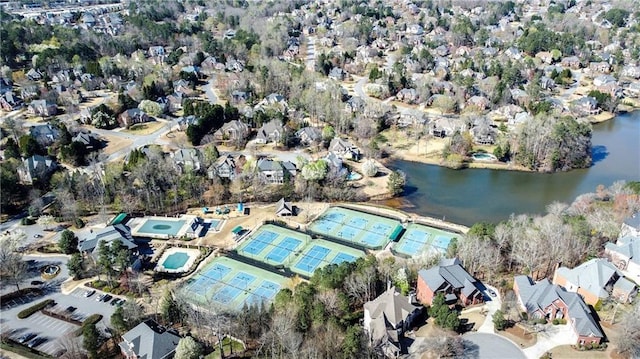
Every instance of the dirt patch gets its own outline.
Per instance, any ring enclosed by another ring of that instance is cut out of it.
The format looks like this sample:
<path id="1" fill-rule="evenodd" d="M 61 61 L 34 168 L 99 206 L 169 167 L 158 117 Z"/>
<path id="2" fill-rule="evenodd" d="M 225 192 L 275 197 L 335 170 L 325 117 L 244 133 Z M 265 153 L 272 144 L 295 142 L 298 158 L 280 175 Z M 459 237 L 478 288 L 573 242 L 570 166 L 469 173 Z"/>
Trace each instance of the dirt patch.
<path id="1" fill-rule="evenodd" d="M 516 325 L 507 329 L 503 331 L 496 331 L 496 334 L 500 335 L 513 341 L 522 348 L 527 348 L 533 346 L 537 341 L 537 337 L 534 333 L 527 332 L 525 328 L 517 324 Z"/>
<path id="2" fill-rule="evenodd" d="M 485 320 L 486 316 L 481 314 L 479 310 L 475 310 L 471 311 L 466 311 L 461 313 L 459 317 L 461 319 L 466 319 L 466 324 L 468 325 L 467 330 L 472 331 L 477 331 L 482 324 Z"/>

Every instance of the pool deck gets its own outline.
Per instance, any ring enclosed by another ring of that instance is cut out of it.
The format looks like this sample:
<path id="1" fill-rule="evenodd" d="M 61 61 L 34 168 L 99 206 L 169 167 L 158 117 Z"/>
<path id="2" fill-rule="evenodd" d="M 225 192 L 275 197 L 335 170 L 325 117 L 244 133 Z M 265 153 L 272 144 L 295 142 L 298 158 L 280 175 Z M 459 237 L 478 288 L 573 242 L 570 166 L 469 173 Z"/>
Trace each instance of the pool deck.
<path id="1" fill-rule="evenodd" d="M 141 218 L 135 218 L 129 222 L 129 226 L 132 228 L 131 232 L 132 236 L 136 237 L 158 239 L 166 239 L 187 237 L 191 238 L 195 238 L 196 234 L 192 233 L 191 228 L 191 224 L 196 220 L 197 216 L 187 215 L 182 215 L 179 217 L 171 217 L 149 216 Z M 147 230 L 143 230 L 143 228 L 148 221 L 167 222 L 184 222 L 175 235 L 163 233 L 154 233 Z M 219 224 L 217 227 L 221 226 L 223 224 Z"/>

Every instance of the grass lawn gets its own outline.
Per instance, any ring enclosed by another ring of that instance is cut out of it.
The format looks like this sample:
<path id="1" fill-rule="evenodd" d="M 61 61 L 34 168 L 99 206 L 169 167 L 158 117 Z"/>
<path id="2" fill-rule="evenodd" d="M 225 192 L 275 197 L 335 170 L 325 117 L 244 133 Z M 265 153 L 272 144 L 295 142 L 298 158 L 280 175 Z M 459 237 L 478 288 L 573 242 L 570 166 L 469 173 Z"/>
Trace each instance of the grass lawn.
<path id="1" fill-rule="evenodd" d="M 224 355 L 226 357 L 232 353 L 231 348 L 233 349 L 233 353 L 240 353 L 244 351 L 244 346 L 239 342 L 226 337 L 223 341 L 223 345 Z M 221 358 L 219 346 L 218 348 L 217 346 L 215 351 L 205 356 L 205 359 L 217 359 Z"/>
<path id="2" fill-rule="evenodd" d="M 165 125 L 165 122 L 154 121 L 150 121 L 152 122 L 141 123 L 133 125 L 129 128 L 122 131 L 123 132 L 139 135 L 147 135 L 151 134 L 155 132 Z"/>

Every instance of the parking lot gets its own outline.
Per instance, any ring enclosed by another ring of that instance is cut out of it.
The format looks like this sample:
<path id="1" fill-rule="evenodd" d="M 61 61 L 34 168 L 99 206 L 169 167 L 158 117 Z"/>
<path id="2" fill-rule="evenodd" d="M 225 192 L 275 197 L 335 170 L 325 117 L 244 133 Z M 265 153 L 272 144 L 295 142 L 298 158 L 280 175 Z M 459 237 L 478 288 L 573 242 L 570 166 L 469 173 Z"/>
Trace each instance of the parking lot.
<path id="1" fill-rule="evenodd" d="M 77 288 L 67 296 L 58 292 L 33 299 L 29 301 L 22 299 L 16 300 L 9 306 L 3 306 L 2 319 L 2 333 L 8 333 L 12 339 L 17 339 L 27 333 L 33 333 L 47 340 L 34 348 L 40 351 L 52 355 L 57 353 L 72 341 L 81 341 L 83 337 L 75 337 L 73 332 L 80 326 L 38 312 L 25 319 L 17 319 L 17 313 L 33 304 L 38 303 L 46 299 L 52 299 L 56 302 L 55 306 L 47 309 L 53 312 L 67 315 L 71 318 L 80 321 L 93 314 L 101 314 L 104 318 L 95 326 L 106 335 L 106 328 L 116 307 L 107 302 L 95 301 L 102 292 L 98 291 L 90 297 L 85 297 L 84 293 L 90 288 Z"/>

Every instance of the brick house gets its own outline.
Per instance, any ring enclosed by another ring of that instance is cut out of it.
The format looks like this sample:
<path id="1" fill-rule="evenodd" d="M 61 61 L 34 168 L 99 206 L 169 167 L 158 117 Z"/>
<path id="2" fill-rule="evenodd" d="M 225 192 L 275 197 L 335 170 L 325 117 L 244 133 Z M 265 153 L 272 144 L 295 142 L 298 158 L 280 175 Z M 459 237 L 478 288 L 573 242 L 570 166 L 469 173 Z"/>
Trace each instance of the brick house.
<path id="1" fill-rule="evenodd" d="M 633 296 L 635 286 L 627 279 L 623 275 L 612 263 L 603 258 L 594 258 L 572 269 L 565 267 L 560 267 L 556 269 L 553 279 L 553 283 L 564 287 L 567 291 L 578 293 L 584 300 L 588 304 L 595 306 L 599 301 L 603 301 L 610 297 L 615 287 L 617 288 L 617 298 L 623 297 L 623 301 L 628 301 L 630 296 Z M 623 294 L 626 290 L 627 294 Z"/>
<path id="2" fill-rule="evenodd" d="M 452 259 L 442 259 L 439 264 L 427 270 L 423 269 L 418 272 L 417 289 L 417 297 L 418 301 L 425 305 L 431 305 L 432 301 L 436 294 L 440 292 L 444 293 L 447 304 L 454 304 L 459 301 L 464 306 L 479 304 L 484 302 L 484 296 L 480 288 L 481 283 L 472 276 L 463 268 L 459 259 L 454 258 Z"/>
<path id="3" fill-rule="evenodd" d="M 625 272 L 630 278 L 636 282 L 640 282 L 640 236 L 628 235 L 618 239 L 616 243 L 606 243 L 605 248 L 605 256 L 620 270 Z"/>
<path id="4" fill-rule="evenodd" d="M 513 288 L 521 308 L 531 317 L 537 319 L 545 319 L 550 322 L 556 319 L 565 319 L 571 326 L 576 336 L 576 342 L 580 345 L 599 345 L 605 336 L 598 322 L 589 306 L 583 301 L 580 295 L 568 291 L 560 286 L 552 284 L 546 279 L 535 283 L 529 276 L 520 275 L 515 277 Z"/>

